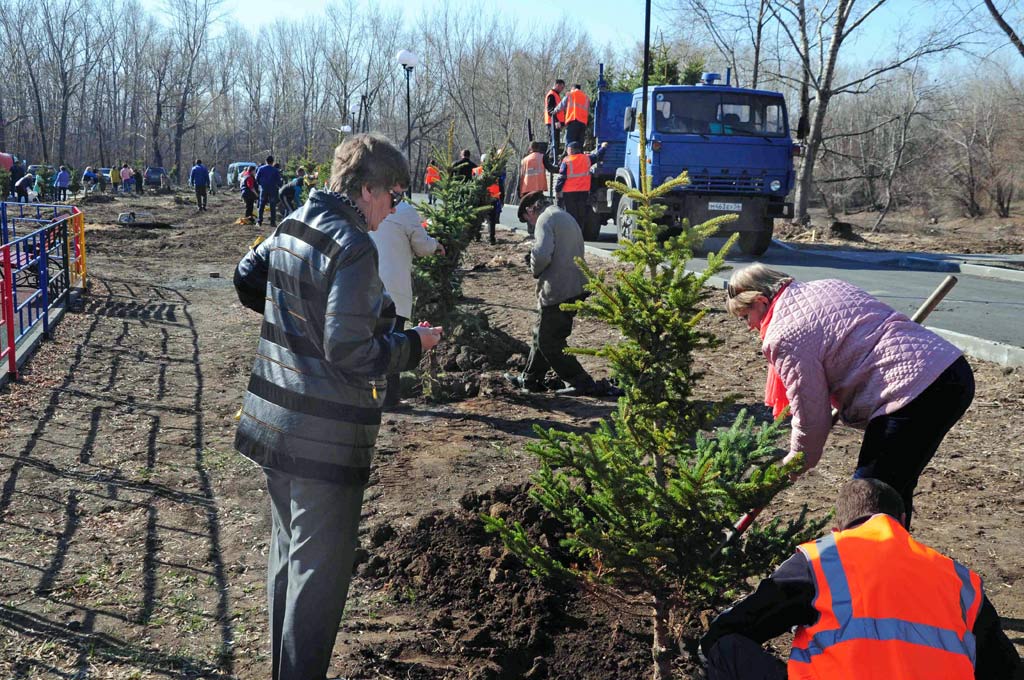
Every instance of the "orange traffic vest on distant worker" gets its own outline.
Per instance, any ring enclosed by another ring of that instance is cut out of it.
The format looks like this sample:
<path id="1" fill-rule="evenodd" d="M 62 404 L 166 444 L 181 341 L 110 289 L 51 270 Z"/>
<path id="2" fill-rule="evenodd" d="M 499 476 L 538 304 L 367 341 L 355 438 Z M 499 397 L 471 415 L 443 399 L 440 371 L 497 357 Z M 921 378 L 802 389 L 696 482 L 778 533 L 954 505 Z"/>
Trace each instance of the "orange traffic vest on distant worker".
<path id="1" fill-rule="evenodd" d="M 951 559 L 914 540 L 896 519 L 880 513 L 858 526 L 799 546 L 812 568 L 817 592 L 813 604 L 819 615 L 814 625 L 797 628 L 788 665 L 788 680 L 854 680 L 858 678 L 974 680 L 975 640 L 972 631 L 983 599 L 980 576 Z"/>
<path id="2" fill-rule="evenodd" d="M 533 191 L 544 191 L 547 187 L 547 180 L 545 174 L 545 168 L 542 154 L 537 151 L 526 156 L 521 160 L 520 175 L 520 196 Z"/>
<path id="3" fill-rule="evenodd" d="M 425 179 L 425 183 L 428 187 L 440 180 L 440 175 L 439 170 L 435 166 L 429 165 L 426 170 Z"/>
<path id="4" fill-rule="evenodd" d="M 500 198 L 500 188 L 497 183 L 493 183 L 487 187 L 487 191 L 492 198 L 496 200 Z M 472 175 L 475 177 L 483 177 L 483 166 L 478 166 L 472 169 Z"/>
<path id="5" fill-rule="evenodd" d="M 570 90 L 568 95 L 568 99 L 565 111 L 565 123 L 577 121 L 586 125 L 588 122 L 589 102 L 586 94 L 580 89 Z"/>
<path id="6" fill-rule="evenodd" d="M 561 101 L 561 95 L 553 88 L 545 95 L 544 102 L 544 124 L 547 126 L 551 124 L 551 118 L 547 106 L 547 97 L 554 95 L 556 108 Z M 565 121 L 565 111 L 564 110 L 556 112 L 555 120 L 563 124 Z"/>
<path id="7" fill-rule="evenodd" d="M 589 192 L 591 187 L 590 162 L 589 156 L 585 154 L 573 154 L 565 157 L 564 162 L 566 166 L 566 180 L 562 188 L 563 193 L 584 192 Z"/>

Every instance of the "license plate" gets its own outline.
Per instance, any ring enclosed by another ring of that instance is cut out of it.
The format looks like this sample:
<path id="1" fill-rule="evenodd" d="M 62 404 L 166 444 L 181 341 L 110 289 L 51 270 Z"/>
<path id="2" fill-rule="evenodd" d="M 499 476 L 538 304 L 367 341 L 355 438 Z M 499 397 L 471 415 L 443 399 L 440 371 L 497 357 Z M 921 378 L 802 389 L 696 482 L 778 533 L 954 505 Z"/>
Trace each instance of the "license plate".
<path id="1" fill-rule="evenodd" d="M 720 202 L 708 202 L 708 208 L 710 211 L 739 212 L 742 210 L 742 203 Z"/>

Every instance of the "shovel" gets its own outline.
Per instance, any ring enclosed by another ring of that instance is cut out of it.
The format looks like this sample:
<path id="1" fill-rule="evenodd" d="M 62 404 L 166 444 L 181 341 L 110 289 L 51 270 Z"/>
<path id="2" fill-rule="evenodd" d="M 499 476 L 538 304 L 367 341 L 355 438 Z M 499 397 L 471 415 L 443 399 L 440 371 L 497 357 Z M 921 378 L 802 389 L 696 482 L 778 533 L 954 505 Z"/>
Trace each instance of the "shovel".
<path id="1" fill-rule="evenodd" d="M 948 275 L 918 309 L 910 319 L 920 324 L 935 308 L 956 284 L 958 280 L 955 276 Z M 717 556 L 724 548 L 728 546 L 749 527 L 764 508 L 760 507 L 746 513 L 735 522 L 732 529 L 727 531 L 726 536 L 711 557 Z M 834 407 L 831 413 L 833 426 L 837 421 L 840 413 Z"/>

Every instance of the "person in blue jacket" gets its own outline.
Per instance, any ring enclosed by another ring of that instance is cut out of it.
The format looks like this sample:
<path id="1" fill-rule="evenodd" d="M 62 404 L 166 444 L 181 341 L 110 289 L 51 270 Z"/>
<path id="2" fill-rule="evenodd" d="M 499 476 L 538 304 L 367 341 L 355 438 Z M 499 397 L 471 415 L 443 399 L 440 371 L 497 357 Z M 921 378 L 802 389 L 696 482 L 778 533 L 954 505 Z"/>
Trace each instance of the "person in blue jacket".
<path id="1" fill-rule="evenodd" d="M 52 186 L 56 188 L 55 197 L 56 200 L 63 201 L 67 201 L 67 193 L 71 180 L 71 176 L 65 166 L 61 165 L 58 172 L 53 179 Z"/>
<path id="2" fill-rule="evenodd" d="M 210 182 L 209 173 L 200 159 L 197 159 L 190 173 L 189 182 L 194 188 L 196 196 L 197 207 L 197 211 L 205 211 L 207 208 L 207 194 Z"/>
<path id="3" fill-rule="evenodd" d="M 302 193 L 304 185 L 305 171 L 305 167 L 299 167 L 296 171 L 296 177 L 282 187 L 279 192 L 280 200 L 282 204 L 282 215 L 286 215 L 292 212 L 302 205 Z"/>
<path id="4" fill-rule="evenodd" d="M 276 226 L 278 192 L 283 183 L 280 172 L 274 165 L 274 156 L 267 156 L 265 164 L 260 166 L 257 170 L 255 178 L 259 191 L 259 195 L 257 219 L 257 224 L 262 226 L 265 207 L 270 205 L 270 223 L 272 227 Z"/>

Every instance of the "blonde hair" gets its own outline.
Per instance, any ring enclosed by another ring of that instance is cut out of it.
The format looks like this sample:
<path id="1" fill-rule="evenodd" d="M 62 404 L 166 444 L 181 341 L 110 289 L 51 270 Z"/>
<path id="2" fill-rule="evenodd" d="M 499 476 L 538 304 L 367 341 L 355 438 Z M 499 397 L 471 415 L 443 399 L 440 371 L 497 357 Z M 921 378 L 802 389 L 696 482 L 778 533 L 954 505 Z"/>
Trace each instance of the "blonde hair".
<path id="1" fill-rule="evenodd" d="M 736 316 L 740 316 L 745 313 L 757 298 L 763 295 L 771 301 L 782 287 L 794 279 L 781 271 L 775 270 L 758 263 L 734 272 L 729 281 L 727 288 L 727 311 Z"/>
<path id="2" fill-rule="evenodd" d="M 386 137 L 377 133 L 363 133 L 349 136 L 334 150 L 329 189 L 342 194 L 356 193 L 366 186 L 375 189 L 390 190 L 397 185 L 407 189 L 411 182 L 409 166 L 402 152 Z"/>

